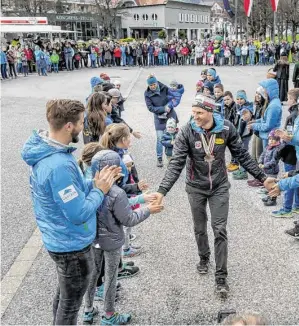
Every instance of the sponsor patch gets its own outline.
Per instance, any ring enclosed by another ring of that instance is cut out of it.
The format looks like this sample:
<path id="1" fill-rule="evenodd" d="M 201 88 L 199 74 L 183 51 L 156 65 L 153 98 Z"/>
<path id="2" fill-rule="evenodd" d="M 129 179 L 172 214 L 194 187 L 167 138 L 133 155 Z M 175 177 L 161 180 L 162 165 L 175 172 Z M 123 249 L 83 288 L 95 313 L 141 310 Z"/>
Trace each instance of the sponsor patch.
<path id="1" fill-rule="evenodd" d="M 58 192 L 59 195 L 64 203 L 66 203 L 77 197 L 78 197 L 78 193 L 73 185 L 71 185 Z"/>
<path id="2" fill-rule="evenodd" d="M 229 126 L 223 126 L 224 131 L 225 130 L 229 130 Z"/>
<path id="3" fill-rule="evenodd" d="M 215 140 L 215 144 L 218 145 L 223 145 L 224 143 L 224 139 L 220 138 L 216 138 Z"/>
<path id="4" fill-rule="evenodd" d="M 195 147 L 196 149 L 200 149 L 202 146 L 202 145 L 201 141 L 196 141 L 195 143 Z"/>

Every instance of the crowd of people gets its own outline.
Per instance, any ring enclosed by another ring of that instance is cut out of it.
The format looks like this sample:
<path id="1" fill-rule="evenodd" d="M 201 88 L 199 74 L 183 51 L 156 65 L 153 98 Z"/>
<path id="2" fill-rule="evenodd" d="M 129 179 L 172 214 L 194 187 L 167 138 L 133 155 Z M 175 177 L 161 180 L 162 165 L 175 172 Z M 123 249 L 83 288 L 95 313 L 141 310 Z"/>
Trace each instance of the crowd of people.
<path id="1" fill-rule="evenodd" d="M 236 65 L 274 65 L 280 57 L 281 53 L 286 53 L 287 59 L 293 61 L 298 61 L 299 49 L 299 42 L 290 43 L 283 41 L 276 43 L 256 40 L 228 41 L 206 40 L 202 41 L 184 40 L 175 38 L 167 42 L 162 40 L 150 41 L 134 41 L 129 43 L 114 41 L 97 41 L 85 43 L 80 43 L 70 40 L 52 43 L 38 39 L 33 42 L 17 40 L 2 47 L 0 54 L 1 66 L 1 79 L 17 78 L 20 74 L 26 76 L 34 71 L 43 77 L 52 72 L 57 73 L 63 70 L 71 71 L 85 67 L 95 68 L 117 66 L 139 66 L 190 65 L 205 65 L 209 66 Z"/>
<path id="2" fill-rule="evenodd" d="M 144 95 L 146 107 L 153 115 L 157 139 L 156 152 L 158 169 L 164 166 L 164 154 L 167 160 L 167 169 L 156 193 L 147 193 L 149 186 L 146 180 L 140 179 L 134 159 L 130 152 L 131 136 L 139 139 L 141 134 L 126 123 L 122 116 L 126 103 L 126 98 L 122 96 L 120 81 L 112 80 L 106 72 L 90 79 L 91 90 L 86 99 L 86 104 L 73 100 L 52 100 L 47 103 L 46 112 L 49 130 L 34 131 L 23 147 L 22 157 L 31 168 L 30 182 L 35 213 L 45 247 L 56 265 L 59 285 L 54 299 L 53 312 L 55 325 L 76 325 L 80 307 L 84 299 L 83 322 L 92 324 L 95 316 L 99 313 L 94 301 L 104 301 L 101 325 L 121 325 L 129 323 L 132 315 L 116 312 L 115 305 L 122 287 L 118 280 L 136 276 L 140 271 L 133 261 L 126 260 L 142 253 L 142 247 L 134 245 L 135 235 L 132 228 L 163 209 L 163 199 L 175 183 L 186 164 L 186 189 L 193 219 L 195 236 L 199 255 L 198 274 L 208 274 L 211 253 L 208 240 L 206 203 L 209 202 L 215 243 L 215 290 L 221 296 L 225 296 L 229 291 L 227 280 L 228 241 L 226 228 L 229 208 L 229 185 L 227 171 L 231 172 L 234 180 L 247 180 L 249 172 L 254 178 L 247 181 L 249 187 L 257 187 L 265 206 L 275 206 L 277 196 L 284 192 L 283 207 L 272 212 L 272 216 L 284 218 L 299 214 L 299 172 L 297 163 L 299 159 L 299 69 L 294 69 L 294 88 L 290 89 L 283 76 L 290 73 L 286 52 L 281 52 L 276 65 L 259 84 L 254 98 L 251 102 L 243 88 L 234 94 L 225 88 L 214 66 L 202 70 L 200 79 L 194 84 L 194 101 L 192 105 L 190 122 L 178 129 L 179 120 L 176 111 L 184 95 L 184 85 L 174 80 L 168 86 L 160 82 L 154 74 L 149 74 Z M 85 146 L 78 162 L 72 154 L 76 149 L 69 144 L 79 142 L 79 136 L 82 131 Z M 286 233 L 293 238 L 299 239 L 299 219 Z M 282 101 L 286 101 L 290 113 L 286 120 L 282 123 Z M 225 166 L 225 151 L 227 147 L 231 153 L 231 161 Z M 284 176 L 279 179 L 280 160 L 284 166 Z M 40 47 L 35 51 L 48 51 Z M 252 145 L 251 156 L 249 152 L 250 141 Z M 65 65 L 70 68 L 72 59 Z"/>

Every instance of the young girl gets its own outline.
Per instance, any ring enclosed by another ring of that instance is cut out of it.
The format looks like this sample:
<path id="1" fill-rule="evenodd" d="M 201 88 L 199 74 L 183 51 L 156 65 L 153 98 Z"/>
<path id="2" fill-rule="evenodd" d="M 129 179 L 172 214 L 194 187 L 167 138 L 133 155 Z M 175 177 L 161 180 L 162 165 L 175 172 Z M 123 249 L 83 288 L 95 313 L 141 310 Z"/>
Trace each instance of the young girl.
<path id="1" fill-rule="evenodd" d="M 97 218 L 98 216 L 97 235 L 94 244 L 94 250 L 96 267 L 92 273 L 90 283 L 85 298 L 85 311 L 84 315 L 91 315 L 92 319 L 98 313 L 97 309 L 93 307 L 93 298 L 99 274 L 101 270 L 103 257 L 105 257 L 104 310 L 105 314 L 102 318 L 101 325 L 123 325 L 128 323 L 131 318 L 131 314 L 119 314 L 115 312 L 115 302 L 117 287 L 117 279 L 119 262 L 121 257 L 121 249 L 124 242 L 124 236 L 123 225 L 128 226 L 133 226 L 138 224 L 148 218 L 150 214 L 154 214 L 160 212 L 163 208 L 161 205 L 149 204 L 146 208 L 133 211 L 130 206 L 127 196 L 124 190 L 119 187 L 123 180 L 118 179 L 107 194 L 102 206 L 98 209 Z M 91 164 L 92 173 L 93 175 L 107 165 L 110 166 L 114 165 L 121 166 L 121 158 L 117 153 L 111 150 L 104 150 L 97 153 L 93 158 Z"/>
<path id="2" fill-rule="evenodd" d="M 203 93 L 204 85 L 203 81 L 199 80 L 196 84 L 196 95 L 201 95 Z"/>
<path id="3" fill-rule="evenodd" d="M 117 103 L 119 107 L 121 112 L 125 111 L 124 110 L 124 103 L 126 100 L 126 98 L 121 95 L 123 94 L 120 94 L 120 97 L 118 103 Z M 120 92 L 121 85 L 120 81 L 116 80 L 114 83 L 116 89 L 117 88 Z"/>

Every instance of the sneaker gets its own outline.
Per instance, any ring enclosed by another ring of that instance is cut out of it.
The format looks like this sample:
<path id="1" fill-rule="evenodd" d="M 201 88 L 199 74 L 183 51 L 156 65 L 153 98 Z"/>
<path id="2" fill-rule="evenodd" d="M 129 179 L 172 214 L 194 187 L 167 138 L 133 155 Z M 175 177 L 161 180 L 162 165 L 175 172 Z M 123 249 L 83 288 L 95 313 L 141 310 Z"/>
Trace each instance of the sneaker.
<path id="1" fill-rule="evenodd" d="M 130 245 L 129 249 L 123 250 L 123 258 L 129 258 L 134 257 L 140 255 L 142 251 L 141 252 L 141 248 L 139 249 L 138 250 L 135 246 L 135 248 L 131 246 Z"/>
<path id="2" fill-rule="evenodd" d="M 133 277 L 139 274 L 140 270 L 139 267 L 135 266 L 126 266 L 126 267 L 119 271 L 118 274 L 118 280 L 122 279 L 129 278 Z"/>
<path id="3" fill-rule="evenodd" d="M 247 183 L 249 186 L 253 183 L 254 183 L 256 179 L 251 179 L 247 181 Z"/>
<path id="4" fill-rule="evenodd" d="M 239 166 L 238 164 L 230 163 L 229 165 L 228 163 L 227 170 L 228 172 L 232 172 L 238 170 L 239 170 Z"/>
<path id="5" fill-rule="evenodd" d="M 130 234 L 129 238 L 132 243 L 136 238 L 136 235 L 134 234 Z"/>
<path id="6" fill-rule="evenodd" d="M 237 171 L 239 173 L 233 173 L 233 179 L 236 180 L 244 180 L 248 179 L 248 175 L 246 171 L 239 171 L 241 170 Z"/>
<path id="7" fill-rule="evenodd" d="M 162 158 L 158 158 L 157 161 L 157 167 L 163 167 L 163 162 Z"/>
<path id="8" fill-rule="evenodd" d="M 229 291 L 229 287 L 225 278 L 217 278 L 216 281 L 216 290 L 215 288 L 216 293 L 223 294 L 227 294 Z"/>
<path id="9" fill-rule="evenodd" d="M 133 261 L 129 261 L 127 262 L 123 262 L 122 268 L 124 269 L 126 266 L 130 266 L 130 267 L 134 266 L 134 262 Z"/>
<path id="10" fill-rule="evenodd" d="M 292 213 L 297 214 L 299 214 L 299 208 L 293 208 L 292 211 Z"/>
<path id="11" fill-rule="evenodd" d="M 291 211 L 289 212 L 282 208 L 281 209 L 274 211 L 272 211 L 271 216 L 279 218 L 292 218 L 293 216 L 292 212 Z"/>
<path id="12" fill-rule="evenodd" d="M 197 270 L 199 274 L 206 274 L 208 273 L 209 261 L 209 257 L 201 257 L 199 262 L 196 267 L 197 267 Z"/>
<path id="13" fill-rule="evenodd" d="M 295 239 L 299 239 L 299 230 L 298 223 L 294 228 L 286 230 L 285 229 L 285 234 L 286 234 L 294 238 Z"/>
<path id="14" fill-rule="evenodd" d="M 262 195 L 268 194 L 268 190 L 265 188 L 261 188 L 258 190 L 257 191 L 258 194 L 264 194 Z"/>
<path id="15" fill-rule="evenodd" d="M 125 325 L 129 323 L 131 319 L 131 315 L 129 314 L 120 314 L 115 312 L 110 318 L 108 318 L 104 316 L 102 316 L 101 323 L 101 325 Z"/>
<path id="16" fill-rule="evenodd" d="M 253 183 L 247 184 L 251 187 L 259 187 L 263 186 L 263 183 L 256 179 L 251 182 Z"/>
<path id="17" fill-rule="evenodd" d="M 89 325 L 93 324 L 93 320 L 96 315 L 98 315 L 99 312 L 97 307 L 93 307 L 93 310 L 90 312 L 84 312 L 83 315 L 83 323 L 86 324 L 91 324 Z"/>
<path id="18" fill-rule="evenodd" d="M 94 298 L 94 301 L 104 301 L 104 283 L 99 287 L 97 287 Z M 121 290 L 121 283 L 118 282 L 117 285 L 117 292 Z M 118 292 L 116 295 L 115 302 L 117 302 L 119 298 Z"/>
<path id="19" fill-rule="evenodd" d="M 264 201 L 264 205 L 267 206 L 275 206 L 277 205 L 276 198 L 267 197 L 266 201 L 262 200 Z"/>

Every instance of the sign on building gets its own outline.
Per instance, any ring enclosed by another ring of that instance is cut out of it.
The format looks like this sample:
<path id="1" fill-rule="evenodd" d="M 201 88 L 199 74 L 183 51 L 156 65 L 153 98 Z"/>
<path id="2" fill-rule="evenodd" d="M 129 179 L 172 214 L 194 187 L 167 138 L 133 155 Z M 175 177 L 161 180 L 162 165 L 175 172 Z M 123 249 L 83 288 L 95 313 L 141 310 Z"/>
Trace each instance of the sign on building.
<path id="1" fill-rule="evenodd" d="M 48 24 L 48 20 L 47 17 L 1 17 L 0 20 L 0 24 L 11 25 L 46 25 Z"/>

